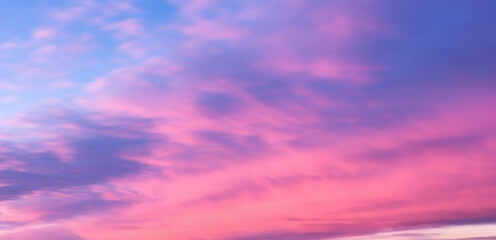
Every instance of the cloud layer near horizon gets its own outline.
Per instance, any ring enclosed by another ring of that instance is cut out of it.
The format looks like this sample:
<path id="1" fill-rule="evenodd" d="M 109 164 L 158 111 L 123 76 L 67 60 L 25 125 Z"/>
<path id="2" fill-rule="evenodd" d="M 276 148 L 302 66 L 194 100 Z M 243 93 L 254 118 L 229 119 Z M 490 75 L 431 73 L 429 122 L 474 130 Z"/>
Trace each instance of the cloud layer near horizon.
<path id="1" fill-rule="evenodd" d="M 320 240 L 393 231 L 496 222 L 496 101 L 496 30 L 495 2 L 489 0 L 471 1 L 343 1 L 260 0 L 234 1 L 211 0 L 169 1 L 104 1 L 82 0 L 8 5 L 10 10 L 23 9 L 32 15 L 0 17 L 0 23 L 6 29 L 0 36 L 0 239 L 128 240 L 137 239 L 210 240 Z"/>

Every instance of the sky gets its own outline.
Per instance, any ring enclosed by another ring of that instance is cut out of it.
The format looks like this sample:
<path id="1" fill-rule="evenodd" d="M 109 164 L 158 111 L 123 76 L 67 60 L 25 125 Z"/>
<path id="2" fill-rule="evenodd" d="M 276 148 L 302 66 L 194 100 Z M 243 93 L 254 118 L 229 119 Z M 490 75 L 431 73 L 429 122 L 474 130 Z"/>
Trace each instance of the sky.
<path id="1" fill-rule="evenodd" d="M 23 0 L 19 1 L 0 1 L 0 240 L 397 240 L 496 240 L 496 0 L 110 0 Z"/>

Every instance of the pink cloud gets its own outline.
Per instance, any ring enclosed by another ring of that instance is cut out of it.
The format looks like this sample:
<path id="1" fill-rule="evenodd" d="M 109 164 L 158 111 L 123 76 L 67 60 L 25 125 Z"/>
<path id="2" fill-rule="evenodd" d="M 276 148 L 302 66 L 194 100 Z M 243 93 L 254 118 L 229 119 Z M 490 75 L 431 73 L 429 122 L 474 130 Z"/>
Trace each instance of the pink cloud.
<path id="1" fill-rule="evenodd" d="M 102 29 L 115 32 L 118 37 L 140 36 L 142 36 L 145 34 L 144 29 L 139 20 L 137 19 L 127 19 L 125 20 L 105 25 Z"/>
<path id="2" fill-rule="evenodd" d="M 55 20 L 61 21 L 68 22 L 78 19 L 84 16 L 88 11 L 88 10 L 92 8 L 95 4 L 93 1 L 82 1 L 83 4 L 79 6 L 75 6 L 55 11 L 52 14 Z"/>
<path id="3" fill-rule="evenodd" d="M 3 104 L 12 103 L 18 100 L 18 98 L 14 96 L 7 96 L 5 97 L 1 99 L 0 98 L 0 103 L 5 103 Z"/>
<path id="4" fill-rule="evenodd" d="M 186 34 L 205 39 L 212 40 L 233 40 L 238 39 L 245 35 L 246 31 L 224 24 L 207 20 L 206 20 L 196 22 L 191 25 L 184 26 L 182 29 Z"/>
<path id="5" fill-rule="evenodd" d="M 40 57 L 50 55 L 54 53 L 58 50 L 57 46 L 53 45 L 45 45 L 36 49 L 33 53 L 34 56 L 36 56 Z"/>
<path id="6" fill-rule="evenodd" d="M 20 45 L 19 43 L 13 42 L 7 42 L 0 44 L 0 49 L 15 49 L 19 47 Z"/>
<path id="7" fill-rule="evenodd" d="M 11 233 L 0 235 L 0 239 L 4 240 L 21 240 L 25 239 L 40 240 L 82 240 L 82 238 L 72 233 L 66 229 L 62 229 L 54 227 L 37 228 L 33 227 L 24 231 L 15 233 Z"/>
<path id="8" fill-rule="evenodd" d="M 186 15 L 191 15 L 195 16 L 197 14 L 201 12 L 210 6 L 216 1 L 212 0 L 199 0 L 181 1 L 173 0 L 172 2 L 176 4 L 180 5 L 181 9 L 184 13 Z"/>
<path id="9" fill-rule="evenodd" d="M 56 30 L 52 28 L 42 28 L 35 30 L 32 34 L 33 38 L 39 40 L 44 40 L 54 38 L 56 34 Z"/>
<path id="10" fill-rule="evenodd" d="M 396 12 L 389 13 L 374 1 L 364 1 L 363 6 L 344 1 L 292 1 L 282 4 L 272 1 L 219 2 L 215 1 L 175 1 L 178 8 L 176 21 L 167 25 L 166 31 L 146 30 L 141 19 L 127 17 L 121 21 L 99 15 L 104 30 L 115 33 L 119 41 L 111 48 L 130 56 L 124 60 L 95 55 L 103 59 L 95 71 L 110 65 L 108 73 L 94 77 L 83 68 L 72 74 L 82 78 L 72 90 L 49 93 L 53 100 L 1 124 L 11 132 L 0 137 L 0 221 L 13 229 L 0 234 L 0 239 L 79 239 L 97 240 L 172 239 L 279 240 L 286 239 L 319 240 L 412 229 L 419 229 L 495 221 L 496 193 L 493 183 L 496 178 L 495 96 L 491 82 L 494 74 L 480 63 L 460 64 L 461 58 L 452 62 L 451 56 L 471 51 L 477 46 L 463 37 L 444 39 L 440 48 L 437 27 L 453 20 L 452 14 L 430 30 L 431 21 L 414 28 Z M 37 45 L 32 57 L 46 64 L 28 68 L 28 64 L 16 65 L 18 71 L 36 78 L 52 69 L 43 68 L 59 60 L 65 69 L 70 64 L 64 60 L 85 53 L 97 44 L 97 32 L 55 45 Z M 72 10 L 77 17 L 90 16 L 104 4 L 84 0 L 85 10 Z M 113 2 L 115 10 L 133 12 L 133 4 Z M 158 51 L 153 44 L 164 39 L 167 51 Z M 0 89 L 17 90 L 14 84 L 0 82 Z M 51 79 L 42 86 L 54 86 L 60 83 Z M 393 31 L 395 24 L 404 24 L 403 28 Z M 474 67 L 474 75 L 464 67 Z M 396 21 L 387 22 L 390 13 Z M 456 25 L 450 32 L 463 27 Z"/>
<path id="11" fill-rule="evenodd" d="M 84 0 L 80 0 L 74 5 L 52 11 L 51 15 L 53 19 L 62 23 L 67 23 L 80 20 L 92 22 L 98 22 L 105 18 L 125 13 L 136 13 L 141 11 L 137 7 L 133 5 L 131 1 L 104 1 Z"/>
<path id="12" fill-rule="evenodd" d="M 124 42 L 118 46 L 118 50 L 132 57 L 137 58 L 143 57 L 146 56 L 147 50 L 142 44 L 134 42 Z"/>
<path id="13" fill-rule="evenodd" d="M 482 103 L 493 101 L 491 95 L 479 95 L 453 109 L 448 107 L 457 99 L 445 99 L 433 107 L 437 113 L 433 115 L 411 117 L 409 122 L 376 130 L 368 128 L 358 130 L 357 134 L 320 132 L 300 125 L 323 122 L 322 116 L 313 113 L 313 109 L 283 108 L 271 107 L 253 98 L 237 86 L 221 79 L 211 80 L 206 85 L 204 80 L 190 81 L 188 85 L 174 84 L 159 89 L 140 74 L 161 71 L 160 77 L 173 79 L 184 75 L 183 69 L 167 66 L 175 66 L 171 62 L 154 60 L 139 67 L 121 70 L 105 81 L 100 80 L 92 85 L 93 91 L 106 94 L 85 103 L 110 113 L 146 116 L 161 120 L 149 131 L 166 135 L 166 143 L 157 145 L 151 149 L 148 156 L 140 156 L 139 160 L 160 167 L 164 178 L 146 176 L 112 182 L 117 190 L 133 189 L 141 194 L 137 198 L 147 200 L 122 210 L 127 219 L 106 214 L 103 220 L 89 220 L 83 225 L 79 222 L 73 225 L 76 232 L 91 239 L 106 239 L 116 234 L 113 229 L 118 229 L 122 239 L 133 239 L 139 236 L 146 236 L 150 239 L 190 239 L 199 238 L 222 239 L 264 236 L 268 238 L 302 237 L 314 232 L 316 239 L 361 234 L 396 228 L 435 226 L 464 216 L 469 219 L 491 218 L 490 210 L 496 207 L 489 198 L 480 199 L 481 194 L 488 196 L 496 194 L 488 184 L 494 176 L 491 170 L 495 167 L 489 160 L 495 150 L 494 139 L 482 133 L 491 128 L 494 112 Z M 210 119 L 193 100 L 202 95 L 205 90 L 234 94 L 245 103 L 245 108 L 222 120 L 222 116 Z M 247 147 L 241 139 L 254 135 L 266 142 L 270 149 L 251 150 L 253 155 L 230 154 L 229 149 Z M 293 145 L 288 143 L 310 133 L 312 137 L 309 145 Z M 204 129 L 224 134 L 198 138 L 196 131 Z M 195 155 L 181 156 L 189 149 L 194 149 L 208 165 L 196 160 Z M 132 228 L 131 221 L 138 221 L 143 228 Z M 315 100 L 319 98 L 301 93 L 301 97 Z M 338 101 L 329 106 L 341 108 Z M 85 229 L 99 229 L 90 234 Z M 457 97 L 469 99 L 470 94 Z"/>

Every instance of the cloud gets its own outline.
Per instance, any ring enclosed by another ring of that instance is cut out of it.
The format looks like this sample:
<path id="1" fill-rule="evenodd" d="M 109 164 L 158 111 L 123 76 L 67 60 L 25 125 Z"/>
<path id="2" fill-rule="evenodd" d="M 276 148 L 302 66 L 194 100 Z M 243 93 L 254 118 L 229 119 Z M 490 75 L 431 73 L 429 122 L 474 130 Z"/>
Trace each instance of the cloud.
<path id="1" fill-rule="evenodd" d="M 32 229 L 25 231 L 17 233 L 8 234 L 0 235 L 0 239 L 11 240 L 20 240 L 24 239 L 39 240 L 84 240 L 84 239 L 67 230 L 54 228 L 49 228 L 47 229 Z"/>
<path id="2" fill-rule="evenodd" d="M 35 68 L 24 68 L 31 60 L 16 69 L 37 78 L 20 82 L 32 87 L 59 83 L 38 73 L 53 70 L 74 83 L 70 89 L 28 91 L 15 88 L 19 83 L 12 78 L 0 83 L 8 91 L 21 91 L 19 102 L 28 101 L 36 108 L 29 111 L 17 102 L 10 103 L 23 110 L 4 124 L 5 137 L 0 138 L 0 221 L 11 228 L 5 236 L 19 237 L 44 236 L 83 239 L 178 239 L 230 239 L 234 240 L 283 239 L 319 240 L 345 237 L 389 239 L 447 239 L 489 237 L 494 235 L 442 236 L 427 229 L 471 224 L 478 225 L 495 221 L 494 184 L 496 164 L 492 160 L 496 151 L 493 71 L 490 67 L 493 34 L 487 30 L 495 20 L 488 10 L 489 2 L 469 6 L 459 0 L 452 4 L 385 1 L 365 1 L 359 4 L 348 1 L 254 1 L 172 1 L 165 5 L 167 15 L 148 15 L 157 5 L 148 2 L 82 1 L 73 6 L 62 6 L 54 18 L 69 37 L 62 42 L 36 43 L 25 54 L 38 57 Z M 58 100 L 47 102 L 36 96 L 41 92 Z M 41 32 L 39 38 L 49 40 L 49 34 Z"/>
<path id="3" fill-rule="evenodd" d="M 103 27 L 104 30 L 112 31 L 115 32 L 118 37 L 140 36 L 144 36 L 144 31 L 143 27 L 138 19 L 128 19 L 109 24 Z"/>
<path id="4" fill-rule="evenodd" d="M 84 197 L 89 189 L 71 192 L 74 189 L 96 185 L 105 184 L 113 180 L 146 171 L 147 165 L 128 158 L 136 154 L 146 154 L 148 146 L 155 140 L 145 132 L 136 132 L 118 128 L 132 124 L 139 125 L 147 121 L 136 119 L 108 119 L 106 123 L 97 123 L 83 115 L 67 112 L 56 115 L 40 115 L 25 121 L 33 121 L 37 122 L 39 129 L 44 128 L 51 133 L 51 140 L 43 140 L 43 144 L 30 143 L 26 144 L 16 144 L 4 141 L 0 158 L 2 163 L 16 163 L 14 168 L 10 167 L 0 170 L 1 174 L 0 201 L 16 201 L 20 203 L 8 202 L 9 206 L 22 211 L 27 207 L 20 207 L 28 202 L 27 206 L 42 219 L 31 219 L 33 220 L 74 217 L 78 212 L 86 213 L 97 208 L 104 208 L 108 209 L 111 205 L 125 203 L 120 201 L 102 199 L 99 195 Z M 67 202 L 64 198 L 60 199 L 55 195 L 45 200 L 42 196 L 35 197 L 39 193 L 53 193 L 69 195 L 80 195 Z M 8 219 L 16 216 L 7 214 L 2 217 Z"/>
<path id="5" fill-rule="evenodd" d="M 81 0 L 76 2 L 76 4 L 69 5 L 63 6 L 50 12 L 50 16 L 56 21 L 66 24 L 76 21 L 81 21 L 98 22 L 100 18 L 105 17 L 111 17 L 117 15 L 128 13 L 135 13 L 141 11 L 130 1 L 112 1 L 114 0 L 106 1 Z"/>
<path id="6" fill-rule="evenodd" d="M 54 37 L 56 33 L 56 30 L 52 28 L 42 28 L 35 30 L 32 34 L 33 38 L 37 40 L 43 40 L 50 39 Z"/>

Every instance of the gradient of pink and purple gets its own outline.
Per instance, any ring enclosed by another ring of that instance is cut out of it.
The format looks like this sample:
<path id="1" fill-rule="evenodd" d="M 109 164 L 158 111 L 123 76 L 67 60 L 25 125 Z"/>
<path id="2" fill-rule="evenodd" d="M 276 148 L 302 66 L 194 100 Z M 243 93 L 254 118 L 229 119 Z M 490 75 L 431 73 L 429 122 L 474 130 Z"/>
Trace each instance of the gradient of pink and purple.
<path id="1" fill-rule="evenodd" d="M 496 0 L 198 0 L 26 0 L 0 2 L 0 240 L 296 240 L 375 239 L 401 240 L 496 239 L 496 27 Z"/>

